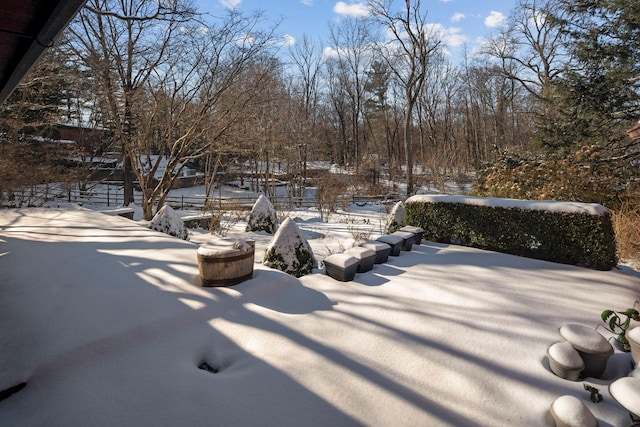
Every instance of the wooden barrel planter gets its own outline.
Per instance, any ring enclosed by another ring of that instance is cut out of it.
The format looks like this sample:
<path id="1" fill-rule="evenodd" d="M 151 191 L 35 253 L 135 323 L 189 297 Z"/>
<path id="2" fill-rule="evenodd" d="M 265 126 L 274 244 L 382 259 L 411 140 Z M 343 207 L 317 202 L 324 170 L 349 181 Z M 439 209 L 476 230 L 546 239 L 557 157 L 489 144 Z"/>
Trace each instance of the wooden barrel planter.
<path id="1" fill-rule="evenodd" d="M 246 241 L 242 239 L 233 239 L 221 238 L 211 240 L 199 247 L 197 253 L 201 281 L 203 286 L 210 287 L 231 286 L 242 282 L 252 278 L 253 274 L 255 247 L 255 241 Z"/>

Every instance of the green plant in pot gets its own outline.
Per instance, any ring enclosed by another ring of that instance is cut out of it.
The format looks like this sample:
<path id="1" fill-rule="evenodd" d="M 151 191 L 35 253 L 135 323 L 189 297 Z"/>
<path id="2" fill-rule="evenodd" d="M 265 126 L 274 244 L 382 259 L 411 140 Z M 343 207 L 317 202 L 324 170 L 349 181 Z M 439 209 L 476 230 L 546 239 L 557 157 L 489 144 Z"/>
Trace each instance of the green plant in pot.
<path id="1" fill-rule="evenodd" d="M 624 351 L 629 352 L 630 350 L 630 345 L 626 337 L 626 333 L 631 323 L 631 320 L 640 321 L 640 312 L 635 309 L 635 303 L 633 308 L 629 308 L 623 311 L 605 310 L 601 313 L 601 317 L 605 324 L 604 328 L 616 335 L 616 339 Z"/>

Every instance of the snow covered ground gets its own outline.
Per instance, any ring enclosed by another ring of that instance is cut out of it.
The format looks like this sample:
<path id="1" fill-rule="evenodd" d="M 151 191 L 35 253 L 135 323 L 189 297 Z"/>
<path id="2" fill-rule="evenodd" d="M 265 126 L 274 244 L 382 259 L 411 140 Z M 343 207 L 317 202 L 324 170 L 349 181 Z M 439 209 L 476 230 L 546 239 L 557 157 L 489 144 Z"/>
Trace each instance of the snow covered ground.
<path id="1" fill-rule="evenodd" d="M 597 326 L 602 309 L 627 309 L 640 297 L 640 276 L 626 267 L 604 272 L 427 241 L 346 283 L 334 281 L 321 268 L 299 280 L 256 263 L 253 279 L 230 288 L 201 288 L 195 250 L 211 236 L 204 230 L 195 230 L 188 242 L 143 227 L 140 223 L 74 206 L 0 210 L 0 391 L 26 381 L 24 389 L 0 401 L 0 426 L 357 426 L 553 426 L 549 408 L 557 397 L 568 394 L 579 397 L 599 419 L 601 426 L 628 426 L 629 416 L 608 394 L 607 384 L 631 369 L 630 354 L 615 352 L 602 379 L 585 381 L 599 388 L 605 401 L 592 404 L 582 382 L 565 381 L 550 372 L 546 359 L 547 347 L 560 340 L 557 329 L 568 322 Z M 318 260 L 352 245 L 357 236 L 378 237 L 386 218 L 381 208 L 373 206 L 334 215 L 330 224 L 321 223 L 317 212 L 289 212 L 306 234 Z M 256 261 L 272 237 L 265 233 L 244 233 L 240 222 L 228 233 L 256 241 Z"/>

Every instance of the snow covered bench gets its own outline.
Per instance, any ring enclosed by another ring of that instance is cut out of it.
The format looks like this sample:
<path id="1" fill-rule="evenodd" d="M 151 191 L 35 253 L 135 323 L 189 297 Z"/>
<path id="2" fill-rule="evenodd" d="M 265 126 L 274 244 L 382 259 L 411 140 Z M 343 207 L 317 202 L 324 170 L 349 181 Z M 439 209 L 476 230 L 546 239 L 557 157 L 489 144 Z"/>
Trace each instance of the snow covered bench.
<path id="1" fill-rule="evenodd" d="M 357 271 L 359 273 L 370 271 L 373 267 L 375 261 L 376 254 L 373 250 L 363 247 L 354 247 L 346 250 L 344 253 L 354 257 L 359 261 Z"/>
<path id="2" fill-rule="evenodd" d="M 421 244 L 422 239 L 424 231 L 425 230 L 420 227 L 411 226 L 407 225 L 399 229 L 398 231 L 405 232 L 413 233 L 415 237 L 415 239 L 414 244 L 419 245 Z"/>
<path id="3" fill-rule="evenodd" d="M 402 250 L 407 252 L 412 250 L 413 245 L 415 242 L 415 234 L 413 233 L 401 231 L 397 231 L 392 233 L 391 234 L 391 235 L 398 236 L 402 238 L 403 239 L 402 246 Z"/>
<path id="4" fill-rule="evenodd" d="M 327 275 L 339 281 L 347 282 L 354 279 L 359 263 L 357 258 L 348 254 L 342 253 L 336 253 L 338 254 L 333 254 L 324 259 L 324 263 Z"/>
<path id="5" fill-rule="evenodd" d="M 382 242 L 376 241 L 370 241 L 359 244 L 361 245 L 359 246 L 369 249 L 373 250 L 375 253 L 374 264 L 381 264 L 387 262 L 389 256 L 391 251 L 391 247 L 387 244 Z"/>
<path id="6" fill-rule="evenodd" d="M 391 249 L 390 256 L 399 256 L 402 249 L 404 243 L 404 239 L 398 235 L 388 234 L 390 235 L 385 235 L 378 237 L 377 241 L 387 244 Z"/>

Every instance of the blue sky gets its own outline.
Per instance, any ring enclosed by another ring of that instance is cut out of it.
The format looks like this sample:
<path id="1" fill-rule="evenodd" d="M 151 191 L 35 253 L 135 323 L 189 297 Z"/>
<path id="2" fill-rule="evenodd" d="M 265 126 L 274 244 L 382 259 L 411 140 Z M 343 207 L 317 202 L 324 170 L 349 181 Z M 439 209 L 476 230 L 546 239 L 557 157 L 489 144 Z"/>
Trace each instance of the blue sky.
<path id="1" fill-rule="evenodd" d="M 198 0 L 197 4 L 205 11 L 209 11 L 215 14 L 225 8 L 238 8 L 244 12 L 263 10 L 267 18 L 272 20 L 283 19 L 278 31 L 286 43 L 294 43 L 301 40 L 305 34 L 316 40 L 328 41 L 330 23 L 338 23 L 343 17 L 357 17 L 367 15 L 366 1 L 305 0 Z M 467 52 L 473 52 L 491 32 L 495 32 L 504 23 L 512 9 L 517 4 L 517 0 L 422 0 L 422 6 L 428 10 L 428 20 L 440 34 L 446 46 L 447 51 L 453 55 L 460 54 L 466 44 Z M 397 6 L 402 6 L 403 0 L 394 0 Z"/>

